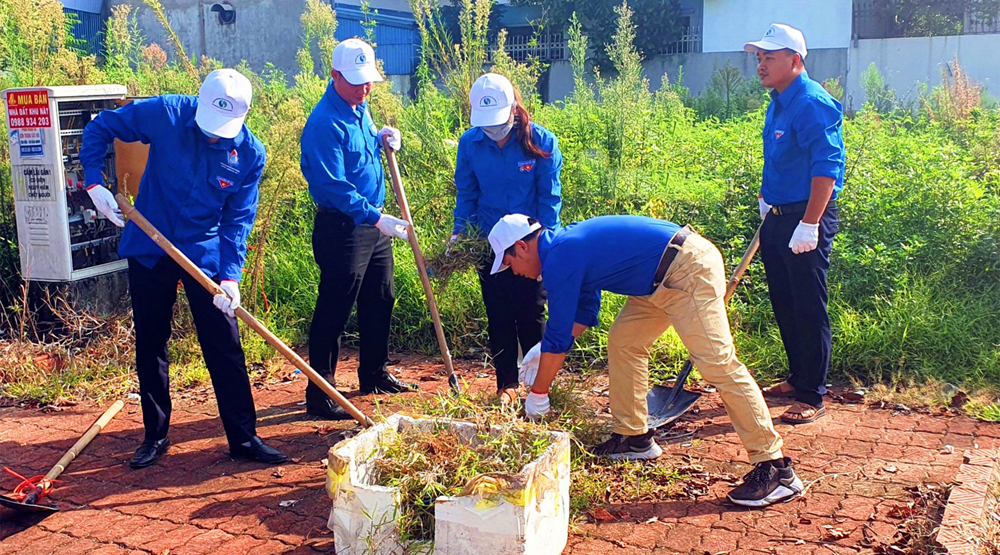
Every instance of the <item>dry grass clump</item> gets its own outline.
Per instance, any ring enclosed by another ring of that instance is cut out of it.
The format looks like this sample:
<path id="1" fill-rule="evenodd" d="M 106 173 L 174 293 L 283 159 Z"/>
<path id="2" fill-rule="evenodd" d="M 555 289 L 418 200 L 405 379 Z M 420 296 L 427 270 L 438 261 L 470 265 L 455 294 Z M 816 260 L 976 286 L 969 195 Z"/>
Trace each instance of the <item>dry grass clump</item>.
<path id="1" fill-rule="evenodd" d="M 481 429 L 472 440 L 442 424 L 429 432 L 412 427 L 404 430 L 382 444 L 378 458 L 373 461 L 373 480 L 378 485 L 398 488 L 401 496 L 401 513 L 396 519 L 402 541 L 434 541 L 434 504 L 437 497 L 468 495 L 475 492 L 497 494 L 510 486 L 523 466 L 541 455 L 549 446 L 551 438 L 525 427 L 505 429 L 499 434 L 487 428 Z"/>
<path id="2" fill-rule="evenodd" d="M 432 272 L 432 276 L 442 287 L 447 287 L 448 281 L 454 273 L 477 269 L 492 259 L 492 251 L 486 238 L 478 237 L 478 233 L 471 230 L 464 234 L 460 235 L 456 241 L 448 248 L 443 248 L 428 258 L 428 267 Z"/>

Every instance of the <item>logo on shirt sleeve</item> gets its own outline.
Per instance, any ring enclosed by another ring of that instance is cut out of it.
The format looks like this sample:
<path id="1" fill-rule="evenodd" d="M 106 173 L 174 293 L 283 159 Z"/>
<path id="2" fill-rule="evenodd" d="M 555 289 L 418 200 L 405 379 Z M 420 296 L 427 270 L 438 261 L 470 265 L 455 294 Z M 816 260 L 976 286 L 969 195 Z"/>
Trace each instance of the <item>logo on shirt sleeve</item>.
<path id="1" fill-rule="evenodd" d="M 239 164 L 239 159 L 237 150 L 233 149 L 228 155 L 228 164 L 235 166 Z"/>
<path id="2" fill-rule="evenodd" d="M 785 131 L 781 130 L 776 130 L 775 133 L 775 140 L 777 140 L 781 138 L 785 133 Z"/>
<path id="3" fill-rule="evenodd" d="M 224 189 L 225 189 L 233 185 L 233 182 L 229 180 L 219 177 L 217 179 L 220 187 Z"/>
<path id="4" fill-rule="evenodd" d="M 519 172 L 530 172 L 533 168 L 535 164 L 535 160 L 529 160 L 525 161 L 518 162 Z"/>

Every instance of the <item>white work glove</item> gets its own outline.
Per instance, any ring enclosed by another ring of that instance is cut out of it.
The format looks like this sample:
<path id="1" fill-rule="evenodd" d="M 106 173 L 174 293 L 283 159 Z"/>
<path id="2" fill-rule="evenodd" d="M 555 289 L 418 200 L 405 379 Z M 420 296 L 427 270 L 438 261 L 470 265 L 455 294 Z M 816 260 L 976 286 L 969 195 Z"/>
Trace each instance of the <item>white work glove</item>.
<path id="1" fill-rule="evenodd" d="M 535 380 L 539 366 L 541 350 L 541 343 L 539 342 L 526 353 L 523 358 L 519 370 L 519 379 L 522 384 L 527 387 L 531 387 Z"/>
<path id="2" fill-rule="evenodd" d="M 238 284 L 235 280 L 224 280 L 220 282 L 220 287 L 224 293 L 216 294 L 213 300 L 213 304 L 220 310 L 229 316 L 234 318 L 235 311 L 240 305 L 240 294 Z"/>
<path id="3" fill-rule="evenodd" d="M 385 235 L 398 238 L 404 240 L 408 240 L 408 234 L 406 230 L 410 224 L 406 221 L 386 214 L 382 214 L 376 223 L 376 227 Z"/>
<path id="4" fill-rule="evenodd" d="M 378 140 L 383 142 L 383 137 L 388 136 L 388 145 L 392 150 L 397 151 L 401 149 L 401 134 L 399 130 L 393 127 L 385 126 L 378 133 Z"/>
<path id="5" fill-rule="evenodd" d="M 445 255 L 449 255 L 451 252 L 451 250 L 459 239 L 459 234 L 452 234 L 446 245 Z"/>
<path id="6" fill-rule="evenodd" d="M 118 227 L 124 227 L 125 223 L 119 206 L 112 192 L 101 184 L 92 184 L 86 189 L 97 210 Z"/>
<path id="7" fill-rule="evenodd" d="M 527 417 L 532 420 L 537 420 L 549 412 L 550 408 L 549 395 L 530 392 L 526 398 L 524 406 Z"/>
<path id="8" fill-rule="evenodd" d="M 765 202 L 761 195 L 758 199 L 760 218 L 763 220 L 772 207 L 769 204 Z"/>
<path id="9" fill-rule="evenodd" d="M 795 254 L 802 254 L 813 250 L 817 248 L 819 235 L 819 224 L 810 224 L 800 221 L 793 233 L 788 246 Z"/>

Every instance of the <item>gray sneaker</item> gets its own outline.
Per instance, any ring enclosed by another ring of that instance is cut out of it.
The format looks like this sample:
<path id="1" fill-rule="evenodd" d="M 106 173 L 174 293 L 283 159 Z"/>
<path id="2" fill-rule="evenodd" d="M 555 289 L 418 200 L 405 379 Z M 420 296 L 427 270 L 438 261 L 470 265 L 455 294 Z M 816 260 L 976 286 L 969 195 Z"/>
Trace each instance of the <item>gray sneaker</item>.
<path id="1" fill-rule="evenodd" d="M 753 470 L 744 477 L 744 482 L 729 493 L 728 498 L 731 502 L 742 506 L 760 508 L 774 504 L 788 501 L 800 495 L 803 490 L 803 484 L 792 468 L 790 458 L 780 459 L 782 466 L 777 466 L 776 461 L 770 461 L 758 463 Z"/>
<path id="2" fill-rule="evenodd" d="M 612 432 L 611 439 L 593 447 L 590 452 L 597 456 L 617 460 L 623 459 L 630 460 L 654 459 L 662 455 L 662 450 L 653 439 L 653 430 L 649 430 L 645 434 L 634 436 L 625 436 Z"/>

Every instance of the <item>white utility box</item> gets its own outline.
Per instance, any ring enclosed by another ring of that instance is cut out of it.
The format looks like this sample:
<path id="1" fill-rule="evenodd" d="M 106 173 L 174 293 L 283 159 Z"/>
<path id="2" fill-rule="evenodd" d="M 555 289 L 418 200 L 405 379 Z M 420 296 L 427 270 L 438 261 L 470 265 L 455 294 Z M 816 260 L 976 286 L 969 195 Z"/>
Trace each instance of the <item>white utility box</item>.
<path id="1" fill-rule="evenodd" d="M 86 85 L 11 89 L 4 91 L 20 257 L 22 277 L 32 285 L 68 284 L 71 294 L 85 306 L 109 306 L 125 295 L 127 288 L 124 272 L 128 262 L 119 258 L 117 253 L 121 230 L 96 210 L 87 192 L 83 169 L 79 157 L 84 127 L 101 111 L 116 108 L 126 102 L 127 88 L 121 85 Z M 104 162 L 106 185 L 116 194 L 120 186 L 116 169 L 116 150 L 120 142 L 105 154 Z M 133 189 L 138 189 L 138 175 Z"/>

